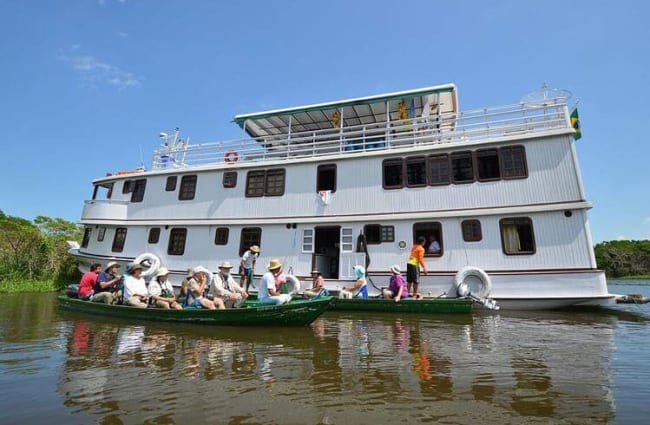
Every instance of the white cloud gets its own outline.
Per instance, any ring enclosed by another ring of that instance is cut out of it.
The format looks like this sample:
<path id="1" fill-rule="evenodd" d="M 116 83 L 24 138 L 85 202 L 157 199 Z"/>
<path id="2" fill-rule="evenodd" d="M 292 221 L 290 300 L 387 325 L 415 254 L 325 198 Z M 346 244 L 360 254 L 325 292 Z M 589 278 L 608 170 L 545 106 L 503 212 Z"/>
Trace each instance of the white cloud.
<path id="1" fill-rule="evenodd" d="M 58 59 L 67 64 L 74 72 L 78 74 L 86 86 L 95 87 L 104 84 L 110 85 L 116 87 L 121 90 L 131 87 L 135 87 L 142 84 L 142 79 L 131 72 L 126 71 L 116 66 L 101 61 L 91 55 L 67 55 L 60 52 Z"/>
<path id="2" fill-rule="evenodd" d="M 124 38 L 128 38 L 129 34 L 125 32 L 121 31 L 118 31 L 117 34 L 119 37 Z"/>

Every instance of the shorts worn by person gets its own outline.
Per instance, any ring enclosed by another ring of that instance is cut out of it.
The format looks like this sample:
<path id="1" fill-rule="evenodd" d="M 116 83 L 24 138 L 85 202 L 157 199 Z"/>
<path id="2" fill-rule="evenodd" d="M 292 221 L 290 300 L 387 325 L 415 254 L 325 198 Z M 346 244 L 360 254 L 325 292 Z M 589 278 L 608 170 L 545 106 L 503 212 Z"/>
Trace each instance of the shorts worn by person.
<path id="1" fill-rule="evenodd" d="M 94 302 L 109 304 L 113 303 L 115 299 L 115 295 L 118 290 L 118 285 L 122 278 L 117 272 L 120 266 L 117 262 L 113 261 L 108 263 L 104 271 L 100 272 L 97 279 L 94 289 L 94 296 L 90 299 Z"/>
<path id="2" fill-rule="evenodd" d="M 419 295 L 418 288 L 419 290 L 420 276 L 420 268 L 421 266 L 425 275 L 427 274 L 426 265 L 424 259 L 424 254 L 425 252 L 424 247 L 426 240 L 423 236 L 417 237 L 417 239 L 411 250 L 410 256 L 407 262 L 407 284 L 409 292 L 410 293 L 415 296 Z"/>
<path id="3" fill-rule="evenodd" d="M 206 269 L 202 267 L 195 267 L 192 272 L 192 277 L 188 282 L 187 295 L 185 303 L 185 307 L 195 307 L 208 309 L 212 310 L 217 309 L 225 309 L 225 306 L 222 300 L 218 298 L 211 300 L 204 296 L 207 287 L 208 277 Z"/>
<path id="4" fill-rule="evenodd" d="M 360 265 L 356 265 L 352 268 L 357 278 L 354 285 L 350 287 L 344 287 L 339 294 L 339 298 L 348 299 L 359 297 L 366 299 L 368 298 L 367 284 L 365 272 L 365 268 Z"/>
<path id="5" fill-rule="evenodd" d="M 325 283 L 322 275 L 319 270 L 312 270 L 311 272 L 312 284 L 311 288 L 307 289 L 303 292 L 303 296 L 309 298 L 314 297 L 320 294 L 325 288 Z"/>
<path id="6" fill-rule="evenodd" d="M 86 300 L 90 300 L 94 294 L 94 290 L 97 279 L 102 267 L 100 263 L 93 263 L 88 271 L 81 278 L 79 284 L 78 295 L 79 299 Z"/>
<path id="7" fill-rule="evenodd" d="M 282 273 L 282 263 L 277 259 L 273 259 L 267 266 L 268 271 L 263 275 L 260 281 L 260 287 L 258 291 L 258 299 L 259 303 L 264 304 L 276 305 L 288 303 L 291 301 L 291 295 L 287 294 L 281 294 L 280 291 L 279 285 L 276 284 L 276 277 L 279 277 Z"/>
<path id="8" fill-rule="evenodd" d="M 230 262 L 224 261 L 219 266 L 219 272 L 214 275 L 212 285 L 209 292 L 213 297 L 221 299 L 226 307 L 227 308 L 234 308 L 241 307 L 248 297 L 248 293 L 238 284 L 235 281 L 231 273 L 232 266 Z"/>
<path id="9" fill-rule="evenodd" d="M 403 298 L 407 298 L 409 295 L 407 284 L 401 274 L 401 270 L 398 265 L 395 265 L 390 268 L 392 274 L 390 280 L 388 289 L 383 289 L 382 294 L 385 299 L 392 299 L 396 302 L 398 302 Z"/>
<path id="10" fill-rule="evenodd" d="M 148 293 L 152 301 L 152 305 L 157 308 L 170 309 L 175 309 L 179 310 L 183 308 L 176 300 L 174 294 L 174 290 L 168 279 L 169 270 L 164 267 L 160 267 L 154 278 L 149 284 L 148 289 Z"/>
<path id="11" fill-rule="evenodd" d="M 147 308 L 148 304 L 148 292 L 144 278 L 141 277 L 142 267 L 140 264 L 133 264 L 126 270 L 129 275 L 125 278 L 124 285 L 124 292 L 123 296 L 125 305 L 140 308 Z"/>
<path id="12" fill-rule="evenodd" d="M 256 245 L 252 245 L 242 256 L 240 262 L 240 285 L 248 292 L 250 284 L 252 283 L 254 271 L 256 260 L 259 256 L 260 248 Z"/>

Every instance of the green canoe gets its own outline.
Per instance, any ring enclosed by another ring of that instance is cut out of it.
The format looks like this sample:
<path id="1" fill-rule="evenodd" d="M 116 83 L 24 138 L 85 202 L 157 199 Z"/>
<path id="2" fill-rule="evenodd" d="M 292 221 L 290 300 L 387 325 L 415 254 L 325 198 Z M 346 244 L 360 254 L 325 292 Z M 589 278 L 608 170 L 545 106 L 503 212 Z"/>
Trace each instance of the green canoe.
<path id="1" fill-rule="evenodd" d="M 230 326 L 305 326 L 311 323 L 326 310 L 333 301 L 333 297 L 324 297 L 314 301 L 307 300 L 276 306 L 270 306 L 250 305 L 243 308 L 238 308 L 222 310 L 213 310 L 190 308 L 183 310 L 170 310 L 150 308 L 144 309 L 120 305 L 111 305 L 81 300 L 62 295 L 57 298 L 61 308 L 73 311 L 99 315 L 141 320 L 204 324 Z"/>
<path id="2" fill-rule="evenodd" d="M 468 299 L 454 298 L 423 298 L 418 300 L 411 298 L 403 299 L 398 302 L 377 298 L 364 299 L 360 298 L 354 298 L 352 299 L 336 299 L 330 308 L 333 310 L 344 311 L 363 311 L 401 313 L 420 313 L 427 314 L 436 313 L 440 314 L 461 313 L 471 313 L 474 301 Z"/>

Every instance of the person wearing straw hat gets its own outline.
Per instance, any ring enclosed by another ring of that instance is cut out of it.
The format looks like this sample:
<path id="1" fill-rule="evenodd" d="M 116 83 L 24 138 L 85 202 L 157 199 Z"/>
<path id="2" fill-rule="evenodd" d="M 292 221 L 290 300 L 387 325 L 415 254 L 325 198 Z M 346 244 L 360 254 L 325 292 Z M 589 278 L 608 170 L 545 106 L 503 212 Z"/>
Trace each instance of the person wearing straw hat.
<path id="1" fill-rule="evenodd" d="M 311 271 L 312 285 L 311 289 L 306 289 L 303 293 L 303 297 L 309 298 L 317 296 L 324 288 L 325 283 L 321 273 L 319 270 L 315 269 Z"/>
<path id="2" fill-rule="evenodd" d="M 141 308 L 147 308 L 148 302 L 148 293 L 145 281 L 141 276 L 142 270 L 142 266 L 139 264 L 131 264 L 127 269 L 128 275 L 125 280 L 124 285 L 124 304 L 130 306 Z"/>
<path id="3" fill-rule="evenodd" d="M 244 287 L 246 292 L 248 292 L 250 284 L 252 284 L 256 260 L 259 256 L 260 249 L 258 245 L 252 245 L 243 255 L 241 258 L 239 271 L 240 275 L 240 286 Z"/>
<path id="4" fill-rule="evenodd" d="M 263 304 L 267 304 L 276 305 L 288 303 L 291 301 L 291 295 L 280 293 L 280 289 L 279 285 L 276 285 L 276 278 L 282 275 L 282 263 L 277 259 L 273 259 L 267 266 L 268 271 L 262 277 L 260 281 L 260 287 L 258 293 L 258 301 Z"/>
<path id="5" fill-rule="evenodd" d="M 392 299 L 396 302 L 398 302 L 403 298 L 407 298 L 409 294 L 406 282 L 401 274 L 401 270 L 398 265 L 393 265 L 390 269 L 392 274 L 390 279 L 389 288 L 383 288 L 382 293 L 384 299 Z"/>
<path id="6" fill-rule="evenodd" d="M 192 277 L 188 283 L 186 306 L 203 308 L 212 310 L 215 309 L 225 309 L 225 306 L 223 302 L 219 297 L 212 300 L 209 299 L 204 295 L 208 281 L 208 270 L 200 266 L 194 268 L 192 272 Z"/>
<path id="7" fill-rule="evenodd" d="M 174 309 L 181 310 L 182 306 L 176 301 L 174 294 L 174 290 L 168 279 L 169 270 L 165 267 L 160 267 L 155 276 L 148 285 L 148 292 L 154 307 L 166 309 Z"/>
<path id="8" fill-rule="evenodd" d="M 248 293 L 238 284 L 235 281 L 231 273 L 232 265 L 229 261 L 224 261 L 219 266 L 219 272 L 214 275 L 212 285 L 209 292 L 213 297 L 222 299 L 226 308 L 236 308 L 241 307 L 248 297 Z"/>
<path id="9" fill-rule="evenodd" d="M 109 304 L 113 303 L 115 299 L 115 294 L 118 290 L 119 283 L 123 277 L 117 273 L 120 266 L 117 262 L 111 260 L 103 271 L 99 273 L 94 289 L 95 293 L 91 299 L 94 302 Z"/>

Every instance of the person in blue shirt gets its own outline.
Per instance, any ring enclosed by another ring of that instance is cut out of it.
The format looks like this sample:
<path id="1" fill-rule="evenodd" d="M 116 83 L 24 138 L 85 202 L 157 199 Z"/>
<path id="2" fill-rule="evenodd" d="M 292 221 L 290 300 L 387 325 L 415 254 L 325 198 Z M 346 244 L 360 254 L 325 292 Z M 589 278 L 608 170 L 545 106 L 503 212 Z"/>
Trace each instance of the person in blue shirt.
<path id="1" fill-rule="evenodd" d="M 94 289 L 94 294 L 91 300 L 94 302 L 109 304 L 113 303 L 115 299 L 116 292 L 117 294 L 119 283 L 123 277 L 117 273 L 120 266 L 117 262 L 113 261 L 108 263 L 104 271 L 100 272 L 97 279 Z"/>

